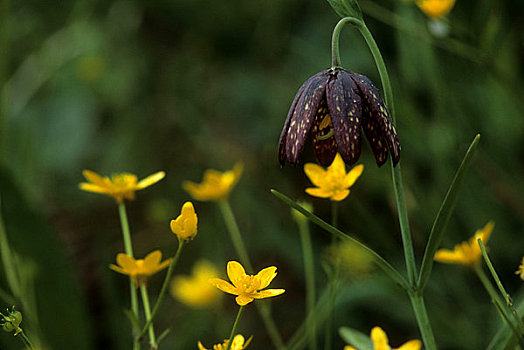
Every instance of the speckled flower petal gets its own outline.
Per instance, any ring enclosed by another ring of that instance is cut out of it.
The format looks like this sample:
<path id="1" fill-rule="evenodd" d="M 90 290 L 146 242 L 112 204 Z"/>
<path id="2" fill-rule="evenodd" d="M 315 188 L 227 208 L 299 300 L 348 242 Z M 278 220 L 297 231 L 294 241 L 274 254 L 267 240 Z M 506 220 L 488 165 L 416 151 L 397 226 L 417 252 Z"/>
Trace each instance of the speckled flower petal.
<path id="1" fill-rule="evenodd" d="M 382 141 L 380 127 L 378 120 L 374 119 L 368 106 L 363 107 L 363 129 L 367 139 L 370 145 L 377 164 L 380 168 L 386 161 L 388 156 L 388 150 L 386 144 Z"/>
<path id="2" fill-rule="evenodd" d="M 326 167 L 330 165 L 333 161 L 337 152 L 337 143 L 334 134 L 333 126 L 325 98 L 323 98 L 319 106 L 311 128 L 312 144 L 314 153 L 318 161 L 321 165 Z"/>
<path id="3" fill-rule="evenodd" d="M 338 68 L 334 73 L 333 77 L 329 82 L 327 86 L 326 93 L 327 104 L 333 125 L 334 129 L 334 134 L 338 147 L 338 151 L 346 163 L 350 165 L 354 164 L 359 158 L 361 149 L 361 140 L 360 136 L 361 122 L 361 98 L 357 93 L 358 89 L 349 72 Z"/>
<path id="4" fill-rule="evenodd" d="M 369 116 L 374 120 L 375 120 L 380 129 L 380 137 L 386 144 L 393 161 L 393 165 L 397 164 L 400 158 L 400 145 L 397 133 L 392 121 L 391 117 L 380 95 L 378 90 L 371 81 L 370 79 L 362 75 L 352 73 L 353 79 L 360 90 L 360 94 L 363 99 L 363 107 L 369 107 Z"/>
<path id="5" fill-rule="evenodd" d="M 324 98 L 325 90 L 328 78 L 327 71 L 323 71 L 313 77 L 304 90 L 298 101 L 292 116 L 286 136 L 285 146 L 287 159 L 292 164 L 297 164 L 299 156 L 302 152 L 318 109 L 322 99 Z"/>
<path id="6" fill-rule="evenodd" d="M 325 72 L 320 72 L 306 80 L 299 89 L 291 105 L 290 109 L 288 113 L 280 136 L 279 143 L 279 161 L 282 167 L 284 165 L 286 157 L 286 142 L 288 130 L 296 107 L 298 102 L 302 95 L 307 86 L 308 87 L 312 80 L 317 78 L 317 76 L 321 75 Z"/>

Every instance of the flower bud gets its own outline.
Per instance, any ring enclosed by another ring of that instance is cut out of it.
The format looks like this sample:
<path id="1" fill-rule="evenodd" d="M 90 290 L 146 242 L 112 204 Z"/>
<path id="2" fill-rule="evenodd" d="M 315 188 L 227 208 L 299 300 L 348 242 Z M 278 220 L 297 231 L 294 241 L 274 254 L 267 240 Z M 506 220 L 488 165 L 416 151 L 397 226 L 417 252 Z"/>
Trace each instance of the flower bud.
<path id="1" fill-rule="evenodd" d="M 22 320 L 22 316 L 21 312 L 17 311 L 13 305 L 12 311 L 7 310 L 8 313 L 7 316 L 0 313 L 0 327 L 6 332 L 10 332 L 15 331 L 14 335 L 16 335 L 23 331 L 20 327 Z"/>

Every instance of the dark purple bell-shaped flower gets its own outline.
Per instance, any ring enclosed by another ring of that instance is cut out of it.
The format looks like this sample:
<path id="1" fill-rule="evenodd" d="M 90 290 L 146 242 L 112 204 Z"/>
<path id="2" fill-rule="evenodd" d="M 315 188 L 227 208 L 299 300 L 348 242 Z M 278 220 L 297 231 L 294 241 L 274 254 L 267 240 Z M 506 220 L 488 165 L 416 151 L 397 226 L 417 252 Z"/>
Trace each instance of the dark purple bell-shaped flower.
<path id="1" fill-rule="evenodd" d="M 285 164 L 286 158 L 293 165 L 297 163 L 305 145 L 307 137 L 311 134 L 314 153 L 319 163 L 323 166 L 329 166 L 338 151 L 349 166 L 358 161 L 361 150 L 361 126 L 370 144 L 378 166 L 385 163 L 389 152 L 392 157 L 394 166 L 398 163 L 400 156 L 400 145 L 397 133 L 387 109 L 377 89 L 367 77 L 349 71 L 339 67 L 335 67 L 323 71 L 309 78 L 300 88 L 294 99 L 286 119 L 279 141 L 279 159 L 281 166 Z"/>

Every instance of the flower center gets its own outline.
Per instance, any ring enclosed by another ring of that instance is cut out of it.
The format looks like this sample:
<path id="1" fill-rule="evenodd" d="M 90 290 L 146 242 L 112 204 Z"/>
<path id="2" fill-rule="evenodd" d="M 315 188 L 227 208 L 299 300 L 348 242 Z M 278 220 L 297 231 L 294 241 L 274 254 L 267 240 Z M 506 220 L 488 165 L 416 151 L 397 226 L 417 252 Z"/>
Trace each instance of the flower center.
<path id="1" fill-rule="evenodd" d="M 239 284 L 238 283 L 239 288 L 243 293 L 248 294 L 256 293 L 260 287 L 260 280 L 255 276 L 247 275 L 242 277 Z"/>
<path id="2" fill-rule="evenodd" d="M 123 173 L 121 174 L 117 174 L 112 176 L 111 181 L 114 187 L 120 188 L 121 189 L 130 188 L 134 187 L 137 183 L 137 178 L 135 175 L 127 173 Z"/>

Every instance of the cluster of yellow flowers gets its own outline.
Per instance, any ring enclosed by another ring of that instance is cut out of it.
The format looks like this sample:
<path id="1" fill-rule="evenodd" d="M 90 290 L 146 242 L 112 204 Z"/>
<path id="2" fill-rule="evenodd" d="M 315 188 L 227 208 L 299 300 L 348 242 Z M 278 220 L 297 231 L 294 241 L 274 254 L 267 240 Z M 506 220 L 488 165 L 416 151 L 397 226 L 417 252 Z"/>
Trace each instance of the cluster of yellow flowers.
<path id="1" fill-rule="evenodd" d="M 171 294 L 177 299 L 190 306 L 198 308 L 205 307 L 213 304 L 218 298 L 217 288 L 227 293 L 236 295 L 237 305 L 244 306 L 256 299 L 261 299 L 276 296 L 284 293 L 285 289 L 265 289 L 276 276 L 276 267 L 272 266 L 264 269 L 255 275 L 247 275 L 244 268 L 239 262 L 231 261 L 227 263 L 227 273 L 232 284 L 217 277 L 218 271 L 209 261 L 199 261 L 193 269 L 193 276 L 176 276 L 171 282 Z M 103 177 L 92 171 L 86 170 L 82 173 L 88 181 L 80 184 L 80 189 L 90 192 L 104 194 L 114 198 L 119 205 L 125 200 L 135 200 L 135 192 L 150 186 L 156 183 L 165 177 L 165 172 L 158 172 L 138 182 L 137 176 L 128 173 L 118 174 L 111 177 Z M 230 192 L 241 176 L 243 169 L 242 163 L 237 163 L 232 170 L 223 173 L 215 170 L 207 170 L 204 175 L 202 183 L 184 182 L 183 187 L 195 200 L 220 202 L 226 200 Z M 134 283 L 135 287 L 145 286 L 150 277 L 173 263 L 173 258 L 162 261 L 162 253 L 158 249 L 147 255 L 144 259 L 136 259 L 129 254 L 119 253 L 116 259 L 118 265 L 110 264 L 110 268 L 115 271 L 127 275 Z M 180 242 L 188 242 L 197 235 L 198 218 L 192 202 L 187 201 L 183 204 L 180 215 L 170 222 L 171 231 L 177 236 Z M 228 347 L 232 350 L 241 350 L 246 348 L 252 338 L 245 340 L 242 335 L 236 334 L 230 345 L 228 338 L 221 344 L 213 345 L 213 350 L 224 350 Z M 198 349 L 206 349 L 199 341 Z"/>
<path id="2" fill-rule="evenodd" d="M 407 342 L 398 348 L 392 349 L 389 344 L 389 341 L 386 334 L 381 327 L 374 327 L 371 331 L 370 337 L 372 341 L 373 345 L 373 350 L 420 350 L 422 345 L 420 340 L 412 340 Z M 357 350 L 357 349 L 349 345 L 344 347 L 344 350 Z"/>

